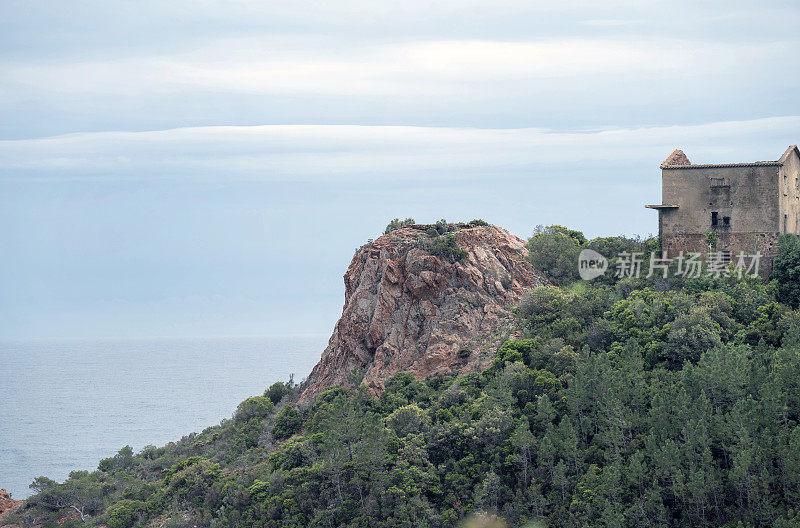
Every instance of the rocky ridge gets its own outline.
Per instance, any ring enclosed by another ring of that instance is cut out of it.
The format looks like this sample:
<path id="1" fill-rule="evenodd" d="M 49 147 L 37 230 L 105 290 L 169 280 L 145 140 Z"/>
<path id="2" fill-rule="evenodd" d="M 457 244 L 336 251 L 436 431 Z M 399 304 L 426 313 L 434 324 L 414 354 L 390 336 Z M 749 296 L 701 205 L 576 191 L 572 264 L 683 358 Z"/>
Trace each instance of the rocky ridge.
<path id="1" fill-rule="evenodd" d="M 0 489 L 0 518 L 6 513 L 12 511 L 21 505 L 23 501 L 19 500 L 12 499 L 9 494 L 5 489 Z"/>
<path id="2" fill-rule="evenodd" d="M 451 225 L 457 246 L 467 254 L 459 260 L 449 255 L 433 255 L 429 249 L 430 239 L 426 233 L 432 226 L 415 225 L 398 229 L 366 244 L 357 250 L 345 275 L 345 302 L 342 315 L 320 360 L 303 386 L 301 401 L 307 401 L 329 386 L 346 383 L 348 373 L 355 369 L 363 372 L 363 382 L 375 392 L 380 392 L 388 378 L 400 371 L 412 372 L 421 377 L 454 370 L 463 372 L 482 369 L 490 362 L 489 343 L 510 337 L 514 330 L 510 307 L 528 289 L 548 282 L 526 259 L 528 253 L 523 240 L 495 226 Z"/>

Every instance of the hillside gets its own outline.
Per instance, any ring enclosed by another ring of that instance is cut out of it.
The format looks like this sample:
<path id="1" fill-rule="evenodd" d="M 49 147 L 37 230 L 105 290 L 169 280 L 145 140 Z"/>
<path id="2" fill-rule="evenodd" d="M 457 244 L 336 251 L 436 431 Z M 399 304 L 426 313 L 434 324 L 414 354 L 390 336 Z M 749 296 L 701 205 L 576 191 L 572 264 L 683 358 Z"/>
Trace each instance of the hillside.
<path id="1" fill-rule="evenodd" d="M 0 525 L 127 528 L 456 527 L 478 514 L 471 525 L 490 526 L 734 528 L 740 526 L 788 528 L 800 525 L 800 313 L 800 294 L 791 282 L 800 266 L 800 243 L 783 243 L 775 281 L 727 276 L 696 278 L 613 278 L 587 283 L 568 282 L 575 265 L 552 254 L 554 246 L 571 253 L 583 247 L 615 247 L 641 250 L 653 242 L 610 237 L 588 241 L 581 233 L 554 225 L 528 241 L 528 259 L 542 264 L 541 271 L 564 282 L 563 287 L 543 284 L 523 293 L 508 313 L 508 324 L 520 334 L 494 347 L 491 361 L 481 370 L 439 372 L 423 378 L 404 371 L 364 384 L 367 369 L 352 369 L 339 385 L 319 390 L 312 398 L 304 387 L 278 383 L 241 404 L 231 419 L 163 447 L 148 447 L 136 454 L 128 447 L 100 463 L 95 472 L 76 471 L 60 485 L 41 476 L 34 484 L 39 493 L 0 520 Z M 468 258 L 455 232 L 431 234 L 414 261 L 429 255 L 448 256 L 447 270 Z M 364 247 L 382 249 L 388 238 Z"/>

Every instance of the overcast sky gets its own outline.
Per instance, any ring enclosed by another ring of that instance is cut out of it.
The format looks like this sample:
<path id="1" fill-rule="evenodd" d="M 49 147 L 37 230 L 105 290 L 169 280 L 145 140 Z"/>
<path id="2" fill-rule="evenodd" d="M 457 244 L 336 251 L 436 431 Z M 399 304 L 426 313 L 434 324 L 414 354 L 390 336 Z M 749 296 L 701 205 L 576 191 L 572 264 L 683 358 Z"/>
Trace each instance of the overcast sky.
<path id="1" fill-rule="evenodd" d="M 390 218 L 411 216 L 420 221 L 486 219 L 526 238 L 537 224 L 563 223 L 592 235 L 655 233 L 658 218 L 642 204 L 660 202 L 660 162 L 678 146 L 696 163 L 775 159 L 800 138 L 798 2 L 535 1 L 497 0 L 307 1 L 201 0 L 71 1 L 3 0 L 0 11 L 0 338 L 251 335 L 330 332 L 343 304 L 342 276 L 356 247 L 379 235 Z"/>

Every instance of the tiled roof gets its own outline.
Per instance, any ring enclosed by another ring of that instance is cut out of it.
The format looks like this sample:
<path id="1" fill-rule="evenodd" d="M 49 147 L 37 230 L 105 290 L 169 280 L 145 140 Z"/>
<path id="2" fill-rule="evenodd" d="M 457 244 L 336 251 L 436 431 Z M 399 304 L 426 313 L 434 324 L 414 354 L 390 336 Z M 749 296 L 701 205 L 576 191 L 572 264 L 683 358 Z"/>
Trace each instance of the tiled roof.
<path id="1" fill-rule="evenodd" d="M 688 158 L 683 151 L 679 149 L 676 149 L 662 162 L 661 167 L 674 166 L 687 166 L 691 164 Z"/>
<path id="2" fill-rule="evenodd" d="M 766 166 L 780 166 L 784 164 L 793 151 L 800 157 L 800 151 L 796 145 L 791 145 L 784 153 L 779 160 L 771 161 L 761 161 L 745 163 L 702 164 L 691 164 L 688 159 L 682 151 L 678 149 L 674 150 L 664 161 L 659 167 L 663 169 L 694 169 L 717 168 L 751 167 Z"/>
<path id="3" fill-rule="evenodd" d="M 757 161 L 759 162 L 741 163 L 711 164 L 672 165 L 661 165 L 661 169 L 693 169 L 716 168 L 741 167 L 762 166 L 779 166 L 783 164 L 778 161 Z"/>

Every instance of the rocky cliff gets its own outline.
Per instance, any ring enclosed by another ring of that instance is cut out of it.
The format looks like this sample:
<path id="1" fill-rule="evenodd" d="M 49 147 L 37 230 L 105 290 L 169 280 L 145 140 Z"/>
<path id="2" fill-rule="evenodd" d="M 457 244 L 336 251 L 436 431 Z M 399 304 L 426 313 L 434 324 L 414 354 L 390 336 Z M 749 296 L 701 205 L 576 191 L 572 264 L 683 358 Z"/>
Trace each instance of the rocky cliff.
<path id="1" fill-rule="evenodd" d="M 22 504 L 23 501 L 17 500 L 12 499 L 5 489 L 0 489 L 0 518 L 6 513 L 12 511 Z"/>
<path id="2" fill-rule="evenodd" d="M 401 371 L 413 372 L 420 377 L 453 370 L 464 371 L 481 369 L 491 360 L 486 344 L 509 336 L 513 326 L 509 308 L 529 288 L 547 282 L 525 258 L 527 251 L 521 239 L 493 226 L 462 225 L 450 227 L 458 247 L 466 252 L 458 259 L 448 254 L 433 255 L 430 249 L 429 226 L 409 226 L 391 232 L 361 247 L 356 253 L 345 275 L 345 306 L 328 345 L 304 386 L 301 400 L 306 401 L 326 387 L 345 383 L 349 372 L 356 367 L 364 373 L 363 381 L 376 392 L 380 391 L 386 379 Z"/>

